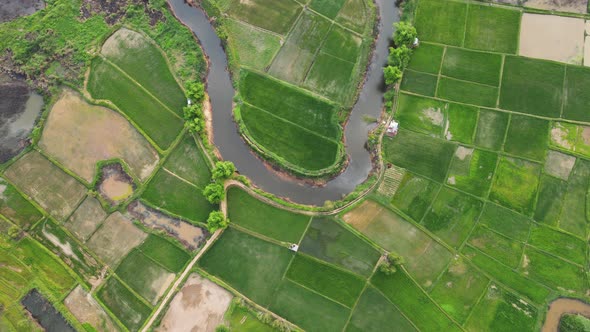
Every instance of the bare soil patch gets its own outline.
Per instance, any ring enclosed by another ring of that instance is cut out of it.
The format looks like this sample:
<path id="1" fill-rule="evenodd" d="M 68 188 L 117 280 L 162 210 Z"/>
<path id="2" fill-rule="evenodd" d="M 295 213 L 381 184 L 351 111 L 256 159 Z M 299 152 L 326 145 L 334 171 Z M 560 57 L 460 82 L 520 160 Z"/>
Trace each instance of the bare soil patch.
<path id="1" fill-rule="evenodd" d="M 154 170 L 159 160 L 157 153 L 149 143 L 124 117 L 109 109 L 88 104 L 76 93 L 66 90 L 53 107 L 47 120 L 39 145 L 61 163 L 68 168 L 90 183 L 94 179 L 96 163 L 103 160 L 119 158 L 125 161 L 133 173 L 141 180 L 145 180 Z"/>
<path id="2" fill-rule="evenodd" d="M 581 64 L 583 59 L 585 23 L 583 19 L 556 16 L 524 13 L 522 17 L 520 36 L 519 55 L 542 59 L 558 61 L 573 64 Z"/>
<path id="3" fill-rule="evenodd" d="M 161 230 L 180 241 L 188 250 L 194 250 L 200 246 L 207 237 L 207 232 L 201 228 L 179 219 L 168 216 L 163 213 L 145 205 L 138 201 L 136 201 L 129 204 L 128 209 L 129 214 L 146 226 L 156 230 Z"/>
<path id="4" fill-rule="evenodd" d="M 567 181 L 576 161 L 576 158 L 572 156 L 555 151 L 549 151 L 546 162 L 545 167 L 545 172 L 551 175 L 561 179 Z"/>
<path id="5" fill-rule="evenodd" d="M 119 330 L 95 299 L 80 286 L 77 286 L 68 296 L 64 301 L 64 303 L 70 312 L 82 323 L 87 323 L 92 325 L 97 331 L 104 332 L 116 331 Z"/>
<path id="6" fill-rule="evenodd" d="M 104 222 L 102 226 L 90 239 L 87 244 L 89 248 L 93 251 L 108 264 L 113 267 L 132 249 L 140 244 L 148 236 L 138 228 L 128 219 L 119 212 L 115 212 L 108 217 Z"/>
<path id="7" fill-rule="evenodd" d="M 10 21 L 21 16 L 30 15 L 41 9 L 45 8 L 45 0 L 2 0 L 0 3 L 0 23 Z"/>
<path id="8" fill-rule="evenodd" d="M 201 331 L 206 332 L 213 332 L 218 325 L 222 322 L 224 314 L 231 302 L 232 296 L 229 292 L 212 282 L 196 274 L 192 274 L 178 294 L 173 299 L 167 312 L 164 317 L 160 326 L 156 331 L 177 332 L 186 331 L 197 332 Z"/>
<path id="9" fill-rule="evenodd" d="M 122 28 L 118 30 L 106 40 L 102 47 L 101 52 L 104 56 L 109 57 L 114 57 L 123 56 L 122 50 L 131 48 L 132 49 L 141 49 L 148 42 L 145 37 L 139 33 L 125 28 Z M 121 47 L 122 44 L 125 47 Z"/>
<path id="10" fill-rule="evenodd" d="M 92 197 L 87 197 L 84 201 L 72 215 L 69 219 L 65 226 L 83 241 L 86 241 L 88 238 L 105 219 L 107 215 L 97 199 Z"/>
<path id="11" fill-rule="evenodd" d="M 589 67 L 590 65 L 590 36 L 586 36 L 585 38 L 584 49 L 584 58 L 583 65 Z M 589 32 L 587 31 L 586 33 L 588 34 Z"/>
<path id="12" fill-rule="evenodd" d="M 588 0 L 524 0 L 525 6 L 527 7 L 541 9 L 568 12 L 586 14 L 588 2 Z"/>
<path id="13" fill-rule="evenodd" d="M 106 165 L 102 168 L 101 177 L 98 183 L 98 190 L 100 194 L 114 206 L 124 201 L 132 195 L 135 189 L 135 185 L 132 178 L 128 175 L 119 163 Z"/>
<path id="14" fill-rule="evenodd" d="M 159 21 L 163 19 L 163 15 L 161 12 L 153 10 L 148 7 L 148 0 L 83 0 L 80 10 L 80 15 L 84 20 L 99 14 L 104 15 L 106 24 L 114 25 L 119 22 L 124 16 L 126 14 L 128 5 L 139 5 L 143 6 L 144 11 L 150 18 L 150 24 L 153 26 Z"/>
<path id="15" fill-rule="evenodd" d="M 559 298 L 551 303 L 545 319 L 545 321 L 542 327 L 542 332 L 557 332 L 559 324 L 560 318 L 565 314 L 579 314 L 584 316 L 590 319 L 590 305 L 586 303 L 579 300 L 566 298 Z"/>
<path id="16" fill-rule="evenodd" d="M 358 230 L 362 232 L 370 223 L 372 221 L 382 212 L 384 208 L 378 204 L 372 201 L 364 201 L 361 205 L 347 213 L 343 216 L 343 220 L 347 223 L 351 225 Z"/>

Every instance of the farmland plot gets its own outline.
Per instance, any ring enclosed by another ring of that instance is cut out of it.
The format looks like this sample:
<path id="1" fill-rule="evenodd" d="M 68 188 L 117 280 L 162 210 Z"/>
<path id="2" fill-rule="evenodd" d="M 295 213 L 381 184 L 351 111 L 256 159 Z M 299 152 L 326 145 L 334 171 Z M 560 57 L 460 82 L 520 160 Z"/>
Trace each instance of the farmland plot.
<path id="1" fill-rule="evenodd" d="M 2 178 L 0 178 L 0 214 L 26 230 L 33 224 L 42 218 L 42 214 L 28 201 L 17 191 L 15 187 Z"/>
<path id="2" fill-rule="evenodd" d="M 114 277 L 110 277 L 103 287 L 98 292 L 98 297 L 118 319 L 122 322 L 124 326 L 131 330 L 138 330 L 149 315 L 151 311 L 150 307 L 138 298 L 123 284 L 119 280 Z"/>

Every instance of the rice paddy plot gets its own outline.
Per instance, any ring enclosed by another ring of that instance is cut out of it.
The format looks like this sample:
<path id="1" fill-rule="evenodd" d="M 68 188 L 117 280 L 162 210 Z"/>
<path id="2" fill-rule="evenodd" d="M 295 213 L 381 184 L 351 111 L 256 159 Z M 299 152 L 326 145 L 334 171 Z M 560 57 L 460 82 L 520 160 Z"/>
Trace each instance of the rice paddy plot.
<path id="1" fill-rule="evenodd" d="M 310 8 L 331 19 L 335 18 L 342 7 L 345 1 L 346 0 L 338 0 L 334 1 L 328 0 L 311 0 Z"/>
<path id="2" fill-rule="evenodd" d="M 86 241 L 103 221 L 107 216 L 100 203 L 95 197 L 87 197 L 70 217 L 64 226 L 78 237 L 81 241 Z"/>
<path id="3" fill-rule="evenodd" d="M 307 331 L 329 332 L 330 331 L 340 331 L 344 328 L 351 310 L 316 293 L 306 289 L 288 280 L 283 280 L 280 285 L 269 309 L 288 320 L 294 323 Z"/>
<path id="4" fill-rule="evenodd" d="M 587 242 L 574 236 L 546 226 L 540 225 L 533 225 L 528 243 L 528 245 L 536 247 L 536 248 L 561 257 L 578 264 L 583 265 L 586 260 Z"/>
<path id="5" fill-rule="evenodd" d="M 520 263 L 524 245 L 522 242 L 516 241 L 498 233 L 482 225 L 478 225 L 469 238 L 468 243 L 482 252 L 495 259 L 512 268 L 516 268 Z"/>
<path id="6" fill-rule="evenodd" d="M 151 309 L 143 302 L 139 299 L 117 279 L 111 276 L 96 295 L 119 320 L 127 329 L 134 331 L 139 330 L 145 320 L 151 314 Z"/>
<path id="7" fill-rule="evenodd" d="M 468 144 L 472 144 L 473 138 L 476 128 L 478 120 L 478 109 L 475 107 L 459 104 L 449 103 L 449 107 L 447 111 L 447 121 L 445 127 L 444 137 L 448 140 L 450 140 Z"/>
<path id="8" fill-rule="evenodd" d="M 541 177 L 534 219 L 539 222 L 553 226 L 557 226 L 561 212 L 566 192 L 568 188 L 568 184 L 567 182 L 554 177 L 543 174 Z"/>
<path id="9" fill-rule="evenodd" d="M 498 88 L 492 86 L 469 82 L 446 77 L 442 77 L 439 81 L 436 96 L 440 98 L 452 101 L 475 105 L 485 107 L 495 107 L 498 94 Z"/>
<path id="10" fill-rule="evenodd" d="M 519 10 L 515 10 L 502 7 L 489 6 L 486 4 L 479 5 L 475 4 L 470 4 L 468 10 L 465 36 L 464 47 L 473 49 L 491 51 L 495 52 L 515 54 L 517 50 L 519 38 L 521 14 Z"/>
<path id="11" fill-rule="evenodd" d="M 429 211 L 421 222 L 422 225 L 440 238 L 452 247 L 459 248 L 465 240 L 476 223 L 483 205 L 482 202 L 472 197 L 449 188 L 443 186 Z"/>
<path id="12" fill-rule="evenodd" d="M 537 320 L 538 314 L 536 307 L 532 305 L 497 285 L 493 283 L 488 287 L 486 295 L 479 302 L 466 325 L 467 330 L 480 331 L 530 331 L 534 330 Z"/>
<path id="13" fill-rule="evenodd" d="M 294 43 L 288 41 L 283 44 L 280 50 L 274 58 L 268 70 L 269 74 L 281 80 L 287 81 L 294 84 L 301 84 L 305 78 L 306 74 L 313 63 L 315 54 L 310 51 L 302 49 L 302 48 Z"/>
<path id="14" fill-rule="evenodd" d="M 413 52 L 409 63 L 408 68 L 412 70 L 436 75 L 439 73 L 444 50 L 444 47 L 439 45 L 427 43 L 421 43 L 419 47 L 415 48 Z"/>
<path id="15" fill-rule="evenodd" d="M 285 276 L 290 280 L 345 306 L 352 308 L 360 295 L 365 285 L 365 279 L 350 273 L 336 268 L 304 255 L 299 254 L 293 259 Z"/>
<path id="16" fill-rule="evenodd" d="M 227 13 L 233 17 L 251 24 L 283 35 L 287 33 L 296 20 L 303 7 L 296 2 L 289 0 L 253 0 L 247 1 L 233 0 L 229 6 Z"/>
<path id="17" fill-rule="evenodd" d="M 551 136 L 550 145 L 564 150 L 582 155 L 586 157 L 590 157 L 590 127 L 563 122 L 553 122 L 551 130 Z"/>
<path id="18" fill-rule="evenodd" d="M 300 245 L 300 251 L 353 272 L 367 277 L 372 273 L 373 269 L 380 257 L 380 253 L 374 248 L 362 239 L 332 219 L 322 218 L 314 218 L 311 223 Z"/>
<path id="19" fill-rule="evenodd" d="M 526 242 L 528 238 L 530 226 L 531 226 L 532 222 L 529 218 L 510 209 L 489 202 L 485 204 L 481 217 L 480 215 L 479 223 L 486 226 L 495 231 L 515 240 L 522 242 Z"/>
<path id="20" fill-rule="evenodd" d="M 485 198 L 491 185 L 498 158 L 496 153 L 487 151 L 459 146 L 456 151 L 448 173 L 447 185 L 452 186 L 477 196 Z"/>
<path id="21" fill-rule="evenodd" d="M 378 289 L 412 321 L 418 329 L 426 331 L 461 331 L 461 328 L 442 311 L 406 273 L 402 268 L 392 275 L 388 276 L 380 272 L 375 274 L 371 279 L 371 283 Z"/>
<path id="22" fill-rule="evenodd" d="M 550 125 L 549 121 L 516 114 L 512 114 L 503 150 L 511 154 L 539 161 L 543 161 L 547 152 L 549 137 L 549 129 Z"/>
<path id="23" fill-rule="evenodd" d="M 238 59 L 239 64 L 260 70 L 264 70 L 271 64 L 272 60 L 281 47 L 282 38 L 276 35 L 236 20 L 228 19 L 225 25 L 228 30 L 228 41 L 230 50 L 233 50 Z"/>
<path id="24" fill-rule="evenodd" d="M 544 171 L 547 174 L 562 180 L 567 181 L 576 162 L 576 158 L 572 156 L 556 151 L 550 150 L 547 155 L 547 159 L 545 164 Z"/>
<path id="25" fill-rule="evenodd" d="M 504 64 L 499 103 L 500 108 L 518 112 L 548 117 L 559 118 L 560 116 L 563 98 L 563 85 L 565 66 L 551 62 L 521 57 L 506 56 Z"/>
<path id="26" fill-rule="evenodd" d="M 522 267 L 523 273 L 532 279 L 544 284 L 554 289 L 564 289 L 567 291 L 573 291 L 579 294 L 585 294 L 588 288 L 588 283 L 585 272 L 583 267 L 569 263 L 552 255 L 547 254 L 531 247 L 527 246 L 524 253 Z"/>
<path id="27" fill-rule="evenodd" d="M 60 169 L 38 152 L 33 150 L 19 159 L 6 170 L 4 176 L 18 187 L 22 191 L 33 199 L 44 209 L 51 215 L 59 221 L 63 221 L 74 209 L 82 199 L 87 189 L 75 179 Z"/>
<path id="28" fill-rule="evenodd" d="M 314 62 L 304 82 L 304 86 L 311 90 L 315 91 L 334 100 L 339 101 L 344 104 L 348 104 L 355 95 L 352 90 L 357 87 L 351 83 L 355 82 L 356 67 L 354 63 L 343 60 L 325 53 L 320 52 L 316 57 Z"/>
<path id="29" fill-rule="evenodd" d="M 587 105 L 590 104 L 590 98 L 587 93 L 590 89 L 590 71 L 587 67 L 567 66 L 564 87 L 564 101 L 562 117 L 566 119 L 588 122 L 590 122 L 590 115 L 587 110 Z"/>
<path id="30" fill-rule="evenodd" d="M 326 37 L 331 26 L 331 22 L 325 18 L 312 12 L 312 11 L 305 10 L 298 20 L 293 28 L 290 32 L 288 37 L 288 41 L 293 43 L 305 50 L 315 53 L 319 48 L 323 41 Z M 323 0 L 314 0 L 312 2 L 317 2 Z"/>
<path id="31" fill-rule="evenodd" d="M 328 34 L 320 51 L 350 62 L 355 63 L 360 55 L 360 51 L 363 40 L 362 38 L 339 26 L 333 25 Z"/>
<path id="32" fill-rule="evenodd" d="M 202 189 L 197 187 L 182 180 L 163 169 L 161 169 L 151 180 L 143 194 L 142 198 L 153 206 L 163 209 L 173 214 L 190 220 L 194 222 L 205 222 L 209 214 L 215 207 L 206 200 L 202 193 Z"/>
<path id="33" fill-rule="evenodd" d="M 182 249 L 169 241 L 157 235 L 150 234 L 147 238 L 137 249 L 138 250 L 147 257 L 159 264 L 166 269 L 172 272 L 177 273 L 181 271 L 190 258 L 190 255 Z"/>
<path id="34" fill-rule="evenodd" d="M 445 180 L 448 167 L 455 151 L 456 145 L 447 141 L 440 139 L 432 138 L 425 135 L 406 130 L 402 128 L 394 138 L 385 138 L 383 142 L 383 150 L 385 154 L 385 159 L 400 167 L 405 168 L 411 171 L 436 181 L 441 182 Z"/>
<path id="35" fill-rule="evenodd" d="M 450 77 L 462 80 L 469 81 L 494 86 L 499 86 L 502 62 L 502 57 L 497 54 L 473 51 L 460 48 L 447 47 L 441 69 L 441 74 Z"/>
<path id="36" fill-rule="evenodd" d="M 398 101 L 398 106 L 396 112 L 396 117 L 398 121 L 404 128 L 432 136 L 442 138 L 443 132 L 445 125 L 445 121 L 447 117 L 448 104 L 441 101 L 408 94 L 400 94 Z"/>
<path id="37" fill-rule="evenodd" d="M 227 192 L 228 218 L 235 224 L 257 233 L 274 239 L 280 241 L 292 243 L 299 243 L 311 219 L 311 217 L 294 213 L 274 207 L 270 205 L 266 204 L 252 196 L 248 192 L 236 187 L 231 187 Z"/>
<path id="38" fill-rule="evenodd" d="M 480 109 L 477 127 L 474 141 L 475 145 L 492 150 L 498 151 L 502 148 L 509 120 L 509 114 L 485 109 Z"/>
<path id="39" fill-rule="evenodd" d="M 374 11 L 374 7 L 371 3 L 364 0 L 346 0 L 336 18 L 336 22 L 342 24 L 343 26 L 359 33 L 364 33 L 371 28 L 368 23 L 371 22 L 371 18 L 375 16 Z"/>
<path id="40" fill-rule="evenodd" d="M 485 255 L 469 246 L 463 248 L 462 253 L 469 258 L 472 263 L 487 273 L 496 280 L 519 293 L 520 295 L 525 296 L 536 304 L 544 304 L 551 291 L 545 286 L 517 272 L 511 268 L 490 257 Z"/>
<path id="41" fill-rule="evenodd" d="M 168 170 L 187 181 L 192 183 L 201 188 L 204 188 L 211 180 L 211 175 L 210 166 L 207 159 L 197 144 L 193 136 L 189 134 L 182 140 L 180 142 L 173 152 L 169 154 L 164 166 Z"/>
<path id="42" fill-rule="evenodd" d="M 559 228 L 564 230 L 581 238 L 586 238 L 588 233 L 588 229 L 587 199 L 582 198 L 587 197 L 589 178 L 590 180 L 590 163 L 579 158 L 570 177 L 568 188 L 563 203 L 562 211 L 559 220 Z"/>
<path id="43" fill-rule="evenodd" d="M 400 85 L 401 90 L 410 92 L 430 97 L 434 97 L 436 90 L 438 80 L 438 76 L 434 75 L 411 70 L 408 69 L 404 71 L 402 81 Z"/>
<path id="44" fill-rule="evenodd" d="M 416 12 L 415 25 L 421 40 L 436 42 L 447 45 L 462 46 L 465 32 L 465 23 L 467 12 L 467 3 L 449 1 L 431 0 L 419 1 L 417 7 Z"/>
<path id="45" fill-rule="evenodd" d="M 231 309 L 231 313 L 227 319 L 229 323 L 230 331 L 245 332 L 277 332 L 274 328 L 258 319 L 257 315 L 253 312 L 247 308 L 239 306 L 235 306 Z"/>
<path id="46" fill-rule="evenodd" d="M 4 179 L 0 177 L 0 214 L 22 228 L 27 229 L 42 218 L 42 214 L 28 201 L 18 192 L 14 186 L 9 183 Z"/>
<path id="47" fill-rule="evenodd" d="M 538 188 L 541 167 L 537 164 L 524 160 L 506 157 L 502 157 L 497 167 L 495 176 L 490 195 L 491 200 L 526 215 L 531 215 L 534 211 L 535 200 Z"/>
<path id="48" fill-rule="evenodd" d="M 414 325 L 405 317 L 403 313 L 378 291 L 370 285 L 362 294 L 354 310 L 346 329 L 347 332 L 378 331 L 384 331 L 394 326 L 396 330 L 405 332 L 418 331 Z"/>
<path id="49" fill-rule="evenodd" d="M 262 306 L 267 306 L 272 301 L 275 291 L 279 285 L 292 259 L 294 254 L 286 248 L 270 243 L 232 228 L 227 228 L 223 235 L 200 260 L 199 264 L 204 270 L 226 282 L 235 289 Z"/>
<path id="50" fill-rule="evenodd" d="M 441 276 L 430 292 L 430 295 L 437 304 L 458 322 L 464 323 L 487 287 L 489 279 L 461 258 L 454 258 L 448 268 Z"/>
<path id="51" fill-rule="evenodd" d="M 421 220 L 432 202 L 438 191 L 440 186 L 439 184 L 424 178 L 408 172 L 407 171 L 396 193 L 391 201 L 392 205 L 399 209 L 413 219 L 417 221 Z"/>

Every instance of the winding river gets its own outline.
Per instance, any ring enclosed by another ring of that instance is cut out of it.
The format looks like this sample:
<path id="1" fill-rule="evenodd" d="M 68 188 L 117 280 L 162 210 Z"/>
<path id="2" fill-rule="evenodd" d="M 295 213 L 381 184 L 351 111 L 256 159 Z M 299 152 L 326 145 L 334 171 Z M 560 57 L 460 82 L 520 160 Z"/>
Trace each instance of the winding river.
<path id="1" fill-rule="evenodd" d="M 207 89 L 211 100 L 214 143 L 224 159 L 232 161 L 240 173 L 248 177 L 257 186 L 265 191 L 301 204 L 322 205 L 327 200 L 336 200 L 353 191 L 355 187 L 366 180 L 372 168 L 369 152 L 364 147 L 369 131 L 374 127 L 363 120 L 363 116 L 367 115 L 379 119 L 382 107 L 382 98 L 384 90 L 382 68 L 387 62 L 388 49 L 393 31 L 392 24 L 400 20 L 398 11 L 392 0 L 375 0 L 380 12 L 379 34 L 365 83 L 345 129 L 346 151 L 350 159 L 345 171 L 321 187 L 312 186 L 280 176 L 266 166 L 251 150 L 241 137 L 232 116 L 232 104 L 234 91 L 228 70 L 227 58 L 219 39 L 204 12 L 198 8 L 191 7 L 182 0 L 168 0 L 177 18 L 190 28 L 199 40 L 209 60 L 209 67 Z"/>

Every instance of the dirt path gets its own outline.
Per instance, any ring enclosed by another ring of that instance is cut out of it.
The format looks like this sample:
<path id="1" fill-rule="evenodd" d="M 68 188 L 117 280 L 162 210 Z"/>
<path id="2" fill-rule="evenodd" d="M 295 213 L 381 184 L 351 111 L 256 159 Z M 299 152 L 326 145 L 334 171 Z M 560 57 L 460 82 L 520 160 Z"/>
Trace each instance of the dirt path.
<path id="1" fill-rule="evenodd" d="M 560 318 L 565 314 L 579 314 L 584 316 L 590 319 L 590 304 L 585 303 L 579 300 L 567 298 L 559 298 L 551 303 L 545 319 L 545 321 L 542 327 L 542 332 L 557 332 L 559 324 Z"/>

